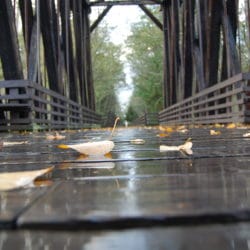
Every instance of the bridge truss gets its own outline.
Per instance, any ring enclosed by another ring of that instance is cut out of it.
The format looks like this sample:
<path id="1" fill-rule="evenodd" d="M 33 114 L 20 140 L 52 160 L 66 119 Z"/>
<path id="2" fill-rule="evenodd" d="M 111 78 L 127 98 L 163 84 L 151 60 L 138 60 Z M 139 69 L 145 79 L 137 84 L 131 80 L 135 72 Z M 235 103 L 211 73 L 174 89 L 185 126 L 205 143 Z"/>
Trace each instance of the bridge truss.
<path id="1" fill-rule="evenodd" d="M 164 84 L 163 88 L 164 104 L 164 110 L 160 112 L 160 122 L 164 123 L 171 122 L 182 123 L 205 122 L 230 122 L 232 119 L 248 123 L 248 95 L 249 73 L 241 73 L 250 71 L 250 0 L 142 0 L 99 1 L 75 0 L 2 0 L 0 4 L 0 54 L 3 79 L 0 83 L 0 126 L 1 130 L 26 128 L 35 124 L 43 128 L 81 127 L 85 124 L 97 123 L 100 118 L 95 112 L 95 100 L 90 47 L 90 39 L 91 33 L 98 25 L 114 5 L 138 5 L 162 31 L 164 35 Z M 91 9 L 97 6 L 104 6 L 104 10 L 90 26 L 89 15 Z M 162 13 L 162 20 L 157 19 L 152 13 L 147 5 L 158 5 Z M 227 81 L 235 83 L 227 87 L 223 87 Z M 191 102 L 184 102 L 191 98 L 195 99 Z M 211 87 L 211 91 L 205 91 Z M 242 92 L 238 93 L 240 87 Z"/>

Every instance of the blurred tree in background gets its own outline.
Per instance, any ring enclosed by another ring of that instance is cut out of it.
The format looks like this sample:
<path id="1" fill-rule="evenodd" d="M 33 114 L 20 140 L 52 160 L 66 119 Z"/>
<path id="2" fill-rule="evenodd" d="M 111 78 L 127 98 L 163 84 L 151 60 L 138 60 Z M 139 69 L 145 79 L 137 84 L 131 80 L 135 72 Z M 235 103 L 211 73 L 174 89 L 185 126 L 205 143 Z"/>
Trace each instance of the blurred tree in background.
<path id="1" fill-rule="evenodd" d="M 104 25 L 100 26 L 93 31 L 91 38 L 91 46 L 93 69 L 93 75 L 95 92 L 96 104 L 96 111 L 100 114 L 105 116 L 108 112 L 119 113 L 120 111 L 120 107 L 117 98 L 116 92 L 119 86 L 123 85 L 125 80 L 125 76 L 123 72 L 123 63 L 120 58 L 121 52 L 121 46 L 113 44 L 110 40 L 109 30 L 104 22 Z"/>
<path id="2" fill-rule="evenodd" d="M 162 93 L 163 83 L 163 33 L 146 15 L 142 15 L 141 19 L 139 22 L 132 24 L 131 34 L 128 38 L 126 43 L 129 49 L 129 52 L 127 58 L 131 67 L 134 90 L 130 103 L 130 107 L 128 110 L 129 112 L 131 108 L 139 115 L 145 112 L 159 112 L 163 107 L 163 97 Z M 161 20 L 161 12 L 159 12 L 159 8 L 151 7 L 152 13 Z"/>

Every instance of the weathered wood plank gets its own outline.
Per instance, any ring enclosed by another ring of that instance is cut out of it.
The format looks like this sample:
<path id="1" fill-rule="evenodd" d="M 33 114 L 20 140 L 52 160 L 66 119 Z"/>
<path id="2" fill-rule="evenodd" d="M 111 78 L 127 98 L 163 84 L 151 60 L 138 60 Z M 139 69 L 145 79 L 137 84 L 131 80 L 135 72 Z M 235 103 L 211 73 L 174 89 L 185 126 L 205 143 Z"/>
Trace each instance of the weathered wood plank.
<path id="1" fill-rule="evenodd" d="M 192 94 L 192 85 L 193 71 L 192 56 L 191 43 L 192 43 L 191 39 L 191 35 L 193 24 L 191 9 L 192 8 L 188 6 L 192 3 L 189 1 L 184 1 L 183 6 L 184 17 L 183 22 L 183 34 L 182 55 L 183 66 L 182 71 L 182 82 L 184 90 L 184 98 L 190 97 Z"/>
<path id="2" fill-rule="evenodd" d="M 227 76 L 229 77 L 234 75 L 240 72 L 240 64 L 238 56 L 238 54 L 236 46 L 236 19 L 235 21 L 236 9 L 235 0 L 233 0 L 227 1 L 223 0 L 223 10 L 224 10 L 222 19 L 224 31 L 226 49 L 227 61 Z"/>
<path id="3" fill-rule="evenodd" d="M 50 89 L 60 93 L 61 87 L 60 89 L 58 78 L 58 70 L 57 66 L 58 62 L 57 58 L 58 58 L 57 52 L 58 54 L 57 42 L 58 38 L 57 37 L 58 35 L 56 19 L 56 14 L 54 1 L 46 0 L 42 0 L 44 1 L 40 1 L 40 10 L 41 26 L 41 30 L 43 37 L 44 46 L 45 52 L 45 57 L 47 68 Z"/>
<path id="4" fill-rule="evenodd" d="M 0 41 L 0 55 L 2 63 L 4 77 L 6 80 L 11 79 L 23 79 L 23 72 L 20 54 L 19 53 L 19 48 L 18 44 L 17 33 L 15 23 L 14 10 L 12 5 L 12 1 L 6 0 L 2 0 L 0 6 L 0 28 L 1 32 Z"/>
<path id="5" fill-rule="evenodd" d="M 66 66 L 67 78 L 67 82 L 68 80 L 67 86 L 69 94 L 69 98 L 74 101 L 78 102 L 78 93 L 79 95 L 77 79 L 75 68 L 76 70 L 76 66 L 74 58 L 73 48 L 72 33 L 70 21 L 70 8 L 69 4 L 70 4 L 69 0 L 61 0 L 60 3 L 60 12 L 62 24 L 62 48 L 64 52 Z"/>
<path id="6" fill-rule="evenodd" d="M 211 86 L 218 82 L 218 74 L 219 60 L 220 38 L 221 25 L 222 19 L 221 21 L 222 11 L 222 5 L 221 1 L 214 1 L 210 0 L 208 3 L 208 18 L 206 30 L 207 34 L 207 39 L 208 39 L 207 43 L 206 60 L 206 68 L 205 72 L 206 76 L 206 80 L 208 84 L 208 86 Z"/>

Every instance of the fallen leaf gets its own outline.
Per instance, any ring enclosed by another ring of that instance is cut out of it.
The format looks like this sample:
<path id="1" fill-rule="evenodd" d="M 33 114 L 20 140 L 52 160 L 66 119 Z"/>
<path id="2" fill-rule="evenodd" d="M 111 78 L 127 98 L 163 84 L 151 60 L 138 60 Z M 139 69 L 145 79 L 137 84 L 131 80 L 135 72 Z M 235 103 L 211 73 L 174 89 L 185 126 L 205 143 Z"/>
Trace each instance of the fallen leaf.
<path id="1" fill-rule="evenodd" d="M 210 130 L 210 135 L 220 135 L 222 133 L 220 131 Z"/>
<path id="2" fill-rule="evenodd" d="M 192 147 L 192 143 L 189 138 L 184 144 L 178 146 L 174 146 L 160 145 L 160 152 L 171 151 L 182 151 L 189 155 L 192 154 L 193 154 Z"/>
<path id="3" fill-rule="evenodd" d="M 214 128 L 223 128 L 224 126 L 225 125 L 216 123 L 214 126 L 216 127 Z"/>
<path id="4" fill-rule="evenodd" d="M 168 137 L 170 135 L 166 133 L 161 133 L 156 136 L 158 137 Z"/>
<path id="5" fill-rule="evenodd" d="M 141 144 L 145 144 L 145 140 L 141 139 L 132 139 L 134 140 L 130 140 L 131 145 L 132 144 L 136 144 L 140 145 Z"/>
<path id="6" fill-rule="evenodd" d="M 178 125 L 176 129 L 177 131 L 180 130 L 186 129 L 186 126 L 184 125 L 180 125 L 179 126 Z"/>
<path id="7" fill-rule="evenodd" d="M 185 128 L 183 129 L 178 129 L 177 132 L 182 133 L 187 133 L 188 131 L 189 130 Z"/>
<path id="8" fill-rule="evenodd" d="M 174 131 L 172 127 L 169 127 L 159 126 L 159 130 L 162 131 L 169 132 L 167 133 L 172 133 Z"/>
<path id="9" fill-rule="evenodd" d="M 0 191 L 6 191 L 23 187 L 28 185 L 32 183 L 37 177 L 49 172 L 54 168 L 52 167 L 51 167 L 44 169 L 40 170 L 28 171 L 17 172 L 5 173 L 0 173 Z"/>
<path id="10" fill-rule="evenodd" d="M 243 137 L 250 137 L 250 133 L 249 132 L 244 134 L 243 133 Z"/>
<path id="11" fill-rule="evenodd" d="M 99 155 L 104 155 L 109 153 L 114 147 L 115 146 L 113 141 L 109 140 L 105 140 L 101 141 L 96 141 L 84 143 L 76 144 L 72 145 L 68 145 L 62 144 L 57 146 L 62 149 L 66 149 L 70 148 L 75 150 L 79 152 L 81 154 L 92 156 Z M 114 124 L 111 134 L 109 137 L 111 139 L 115 130 L 117 123 L 120 118 L 118 117 L 117 117 Z"/>
<path id="12" fill-rule="evenodd" d="M 233 123 L 231 123 L 227 125 L 226 128 L 228 129 L 232 129 L 236 128 L 236 125 Z"/>
<path id="13" fill-rule="evenodd" d="M 52 180 L 41 180 L 37 179 L 39 180 L 34 180 L 34 185 L 38 187 L 43 187 L 50 186 L 54 183 L 53 182 Z"/>
<path id="14" fill-rule="evenodd" d="M 19 145 L 28 144 L 28 141 L 21 141 L 19 142 L 3 142 L 3 146 L 5 147 L 6 146 L 10 146 Z"/>
<path id="15" fill-rule="evenodd" d="M 58 140 L 65 139 L 66 136 L 62 135 L 57 132 L 55 132 L 55 135 L 50 135 L 52 134 L 47 135 L 46 138 L 48 140 Z"/>
<path id="16" fill-rule="evenodd" d="M 70 148 L 75 150 L 82 154 L 89 155 L 104 155 L 110 152 L 114 147 L 114 142 L 109 140 L 104 140 L 106 141 L 100 141 L 83 143 L 71 145 L 67 145 L 63 144 L 57 146 L 62 149 L 66 149 Z"/>

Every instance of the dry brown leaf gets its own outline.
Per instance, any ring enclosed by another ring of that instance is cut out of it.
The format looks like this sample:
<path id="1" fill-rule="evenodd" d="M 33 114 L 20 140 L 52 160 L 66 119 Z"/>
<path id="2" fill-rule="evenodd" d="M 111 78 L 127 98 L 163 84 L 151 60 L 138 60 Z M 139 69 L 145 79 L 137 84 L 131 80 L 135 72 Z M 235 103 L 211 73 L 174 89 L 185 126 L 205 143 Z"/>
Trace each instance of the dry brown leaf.
<path id="1" fill-rule="evenodd" d="M 210 130 L 210 135 L 220 135 L 222 133 L 220 131 Z"/>
<path id="2" fill-rule="evenodd" d="M 192 154 L 193 154 L 192 147 L 192 142 L 189 140 L 187 140 L 184 144 L 177 146 L 160 145 L 160 152 L 171 151 L 182 151 L 189 155 Z"/>
<path id="3" fill-rule="evenodd" d="M 141 139 L 134 139 L 129 141 L 131 142 L 129 143 L 133 144 L 142 145 L 140 144 L 145 144 L 145 140 Z"/>
<path id="4" fill-rule="evenodd" d="M 44 169 L 40 170 L 28 171 L 18 172 L 4 173 L 0 173 L 0 191 L 6 191 L 23 187 L 31 184 L 36 178 L 49 172 L 54 168 L 52 167 L 51 167 Z"/>
<path id="5" fill-rule="evenodd" d="M 37 187 L 43 187 L 50 186 L 54 183 L 53 182 L 52 180 L 41 180 L 37 179 L 39 180 L 34 180 L 34 185 Z"/>

